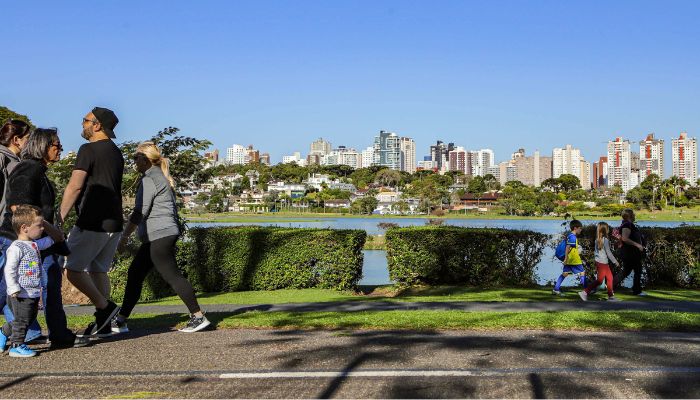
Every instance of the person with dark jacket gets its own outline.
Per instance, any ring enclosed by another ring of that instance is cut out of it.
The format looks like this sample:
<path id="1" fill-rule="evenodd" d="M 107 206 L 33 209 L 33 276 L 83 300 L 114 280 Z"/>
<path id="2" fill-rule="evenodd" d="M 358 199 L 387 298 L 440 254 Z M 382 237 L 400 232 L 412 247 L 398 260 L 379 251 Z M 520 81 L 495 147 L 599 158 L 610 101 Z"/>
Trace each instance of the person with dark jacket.
<path id="1" fill-rule="evenodd" d="M 21 154 L 22 161 L 15 167 L 8 181 L 7 208 L 1 229 L 3 236 L 8 237 L 13 231 L 11 224 L 11 219 L 13 209 L 22 204 L 37 206 L 41 211 L 45 224 L 53 225 L 56 213 L 55 206 L 55 189 L 46 174 L 48 164 L 59 160 L 62 147 L 56 129 L 36 129 L 31 135 Z M 76 337 L 74 333 L 67 328 L 67 320 L 63 308 L 61 291 L 62 279 L 62 270 L 58 262 L 58 252 L 65 252 L 65 243 L 57 243 L 42 253 L 42 266 L 46 272 L 47 279 L 46 286 L 46 297 L 44 301 L 46 320 L 49 331 L 49 338 L 52 348 L 79 347 L 86 345 L 89 341 L 85 339 Z"/>
<path id="2" fill-rule="evenodd" d="M 622 213 L 622 223 L 619 229 L 620 231 L 622 246 L 621 255 L 623 269 L 619 274 L 614 277 L 614 286 L 617 287 L 634 271 L 633 285 L 633 295 L 644 296 L 648 295 L 641 290 L 642 261 L 645 249 L 643 241 L 643 235 L 635 223 L 635 215 L 633 210 L 629 209 L 625 209 Z"/>

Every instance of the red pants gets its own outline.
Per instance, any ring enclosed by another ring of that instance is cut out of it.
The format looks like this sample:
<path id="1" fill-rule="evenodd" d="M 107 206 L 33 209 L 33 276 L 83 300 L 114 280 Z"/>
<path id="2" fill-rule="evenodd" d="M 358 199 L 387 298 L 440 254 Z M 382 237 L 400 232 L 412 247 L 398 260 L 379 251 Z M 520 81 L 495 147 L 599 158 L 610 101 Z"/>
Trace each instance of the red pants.
<path id="1" fill-rule="evenodd" d="M 610 268 L 608 264 L 604 264 L 596 262 L 597 272 L 597 280 L 589 285 L 584 291 L 588 294 L 594 289 L 602 284 L 605 279 L 606 285 L 609 298 L 614 295 L 613 290 L 613 276 Z"/>

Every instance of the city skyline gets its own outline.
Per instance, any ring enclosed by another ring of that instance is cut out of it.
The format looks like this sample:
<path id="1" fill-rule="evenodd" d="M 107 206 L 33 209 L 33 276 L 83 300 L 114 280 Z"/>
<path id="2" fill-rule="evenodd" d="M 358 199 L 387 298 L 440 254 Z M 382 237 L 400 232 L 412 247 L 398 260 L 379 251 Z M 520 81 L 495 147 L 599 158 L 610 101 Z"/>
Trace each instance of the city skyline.
<path id="1" fill-rule="evenodd" d="M 415 140 L 419 161 L 428 147 L 439 139 L 471 149 L 492 148 L 500 161 L 520 147 L 546 155 L 553 148 L 574 144 L 589 163 L 605 153 L 605 143 L 618 135 L 639 142 L 651 131 L 668 142 L 683 130 L 696 137 L 700 131 L 696 94 L 700 92 L 700 52 L 698 47 L 700 3 L 686 0 L 665 4 L 651 1 L 585 2 L 467 2 L 446 0 L 438 4 L 400 1 L 328 3 L 319 1 L 262 3 L 245 1 L 209 1 L 201 5 L 203 12 L 193 14 L 190 4 L 173 2 L 61 3 L 45 1 L 4 3 L 0 34 L 22 61 L 4 63 L 5 80 L 0 87 L 0 103 L 30 117 L 37 125 L 59 127 L 66 150 L 82 145 L 80 119 L 95 105 L 113 108 L 121 121 L 115 130 L 119 142 L 144 140 L 167 126 L 179 127 L 183 135 L 209 139 L 219 150 L 236 143 L 254 145 L 278 161 L 297 145 L 321 136 L 334 143 L 365 150 L 378 130 L 386 130 Z M 99 14 L 104 30 L 75 21 L 86 9 Z M 91 48 L 105 54 L 88 57 Z"/>

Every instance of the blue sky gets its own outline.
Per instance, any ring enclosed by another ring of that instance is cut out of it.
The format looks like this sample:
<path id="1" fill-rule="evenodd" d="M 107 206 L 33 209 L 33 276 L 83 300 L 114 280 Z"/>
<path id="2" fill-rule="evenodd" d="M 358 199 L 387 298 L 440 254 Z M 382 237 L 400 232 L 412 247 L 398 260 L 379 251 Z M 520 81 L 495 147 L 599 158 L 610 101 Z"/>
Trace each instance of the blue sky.
<path id="1" fill-rule="evenodd" d="M 667 140 L 667 156 L 670 160 L 670 140 L 686 129 L 692 137 L 700 132 L 698 101 L 700 81 L 700 2 L 590 1 L 220 1 L 4 2 L 0 35 L 4 52 L 0 104 L 29 115 L 39 126 L 58 126 L 67 148 L 75 149 L 83 142 L 79 135 L 81 116 L 94 105 L 110 107 L 119 115 L 118 140 L 141 140 L 167 126 L 178 126 L 183 134 L 211 140 L 221 151 L 234 143 L 252 145 L 271 154 L 273 163 L 294 151 L 308 152 L 309 143 L 319 137 L 360 149 L 370 145 L 380 129 L 415 138 L 420 160 L 437 138 L 473 149 L 491 147 L 502 161 L 518 148 L 545 153 L 568 142 L 581 149 L 589 162 L 605 153 L 605 141 L 619 135 L 640 141 L 650 131 Z"/>

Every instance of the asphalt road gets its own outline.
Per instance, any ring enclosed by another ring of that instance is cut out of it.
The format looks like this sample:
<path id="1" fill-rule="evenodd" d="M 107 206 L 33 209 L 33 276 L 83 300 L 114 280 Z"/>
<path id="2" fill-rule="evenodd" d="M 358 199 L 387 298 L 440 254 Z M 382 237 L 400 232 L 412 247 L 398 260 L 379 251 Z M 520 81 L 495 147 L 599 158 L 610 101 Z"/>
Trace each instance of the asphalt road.
<path id="1" fill-rule="evenodd" d="M 217 330 L 190 334 L 168 331 L 152 332 L 138 331 L 118 337 L 96 341 L 87 348 L 43 352 L 33 359 L 11 359 L 7 355 L 0 357 L 0 398 L 103 398 L 107 397 L 250 398 L 416 398 L 424 397 L 548 398 L 700 398 L 700 336 L 696 333 L 607 333 L 527 331 L 491 332 L 302 331 L 272 330 Z"/>

